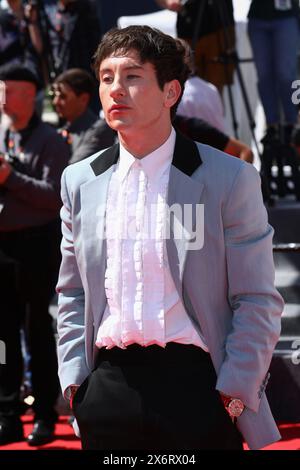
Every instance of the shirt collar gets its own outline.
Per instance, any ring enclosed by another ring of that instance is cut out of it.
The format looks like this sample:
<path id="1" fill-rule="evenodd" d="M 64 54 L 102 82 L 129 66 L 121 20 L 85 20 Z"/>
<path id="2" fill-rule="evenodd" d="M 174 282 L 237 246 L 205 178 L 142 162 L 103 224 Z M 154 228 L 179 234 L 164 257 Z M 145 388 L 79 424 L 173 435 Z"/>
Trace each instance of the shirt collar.
<path id="1" fill-rule="evenodd" d="M 137 160 L 140 162 L 142 168 L 146 174 L 149 180 L 158 180 L 165 171 L 171 164 L 175 146 L 176 134 L 174 128 L 172 127 L 171 133 L 166 141 L 158 148 L 141 159 L 138 159 L 131 154 L 120 143 L 120 156 L 118 164 L 118 175 L 121 182 L 125 179 L 129 170 L 133 163 Z"/>

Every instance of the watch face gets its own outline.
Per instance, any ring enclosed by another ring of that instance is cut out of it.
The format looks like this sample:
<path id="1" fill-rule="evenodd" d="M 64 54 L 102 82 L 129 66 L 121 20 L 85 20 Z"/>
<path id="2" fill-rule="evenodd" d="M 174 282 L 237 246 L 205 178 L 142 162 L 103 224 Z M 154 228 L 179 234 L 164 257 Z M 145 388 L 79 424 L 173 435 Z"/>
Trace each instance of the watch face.
<path id="1" fill-rule="evenodd" d="M 244 405 L 241 400 L 237 399 L 232 399 L 227 408 L 230 415 L 230 416 L 235 417 L 239 417 L 242 413 L 244 409 Z"/>

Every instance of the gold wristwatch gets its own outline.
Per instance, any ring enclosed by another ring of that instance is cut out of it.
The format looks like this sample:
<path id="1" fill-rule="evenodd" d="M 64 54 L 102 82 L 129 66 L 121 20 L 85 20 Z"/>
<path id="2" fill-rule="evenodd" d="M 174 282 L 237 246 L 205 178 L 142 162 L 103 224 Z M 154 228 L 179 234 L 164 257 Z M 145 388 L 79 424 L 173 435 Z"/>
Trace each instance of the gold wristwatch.
<path id="1" fill-rule="evenodd" d="M 237 398 L 227 397 L 222 394 L 221 393 L 221 397 L 225 408 L 231 418 L 234 419 L 240 417 L 243 412 L 245 407 L 243 403 L 240 399 Z"/>

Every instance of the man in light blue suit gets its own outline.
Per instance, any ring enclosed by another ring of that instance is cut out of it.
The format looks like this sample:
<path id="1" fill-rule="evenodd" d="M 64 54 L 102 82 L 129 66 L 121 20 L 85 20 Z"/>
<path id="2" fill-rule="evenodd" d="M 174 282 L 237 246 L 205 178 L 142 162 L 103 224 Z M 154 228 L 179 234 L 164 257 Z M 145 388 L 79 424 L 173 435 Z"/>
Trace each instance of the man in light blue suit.
<path id="1" fill-rule="evenodd" d="M 274 286 L 274 270 L 272 252 L 273 229 L 269 226 L 261 195 L 259 174 L 251 165 L 204 145 L 189 140 L 174 131 L 171 120 L 175 113 L 189 72 L 184 46 L 178 41 L 146 26 L 133 26 L 120 30 L 112 30 L 105 35 L 95 55 L 95 69 L 100 81 L 99 93 L 107 122 L 118 134 L 120 143 L 67 168 L 62 176 L 62 261 L 57 289 L 59 296 L 58 331 L 59 374 L 64 397 L 69 398 L 76 420 L 73 428 L 81 435 L 83 449 L 142 449 L 146 450 L 207 449 L 242 449 L 242 436 L 252 449 L 261 448 L 280 438 L 265 395 L 269 366 L 279 334 L 283 301 Z"/>

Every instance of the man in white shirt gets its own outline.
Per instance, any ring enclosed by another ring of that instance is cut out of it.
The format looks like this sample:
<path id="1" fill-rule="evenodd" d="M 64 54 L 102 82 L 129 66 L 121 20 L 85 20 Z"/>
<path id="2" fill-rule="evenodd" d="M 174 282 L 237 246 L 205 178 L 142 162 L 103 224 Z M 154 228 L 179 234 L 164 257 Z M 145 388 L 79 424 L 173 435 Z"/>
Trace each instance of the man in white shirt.
<path id="1" fill-rule="evenodd" d="M 195 75 L 191 75 L 186 82 L 184 93 L 178 108 L 178 113 L 181 115 L 186 117 L 203 119 L 223 133 L 225 130 L 225 120 L 222 100 L 217 88 L 213 84 L 206 81 Z"/>
<path id="2" fill-rule="evenodd" d="M 68 167 L 62 178 L 62 261 L 57 290 L 59 294 L 58 333 L 59 376 L 65 397 L 69 398 L 76 420 L 73 428 L 81 435 L 83 449 L 169 449 L 242 449 L 242 435 L 251 448 L 259 448 L 280 438 L 265 396 L 269 365 L 280 330 L 282 299 L 274 287 L 274 269 L 272 255 L 272 228 L 268 225 L 266 212 L 262 202 L 259 177 L 253 166 L 175 133 L 171 120 L 174 116 L 189 73 L 184 46 L 177 40 L 147 26 L 131 26 L 122 30 L 112 30 L 105 35 L 95 55 L 95 70 L 100 82 L 99 92 L 107 124 L 118 132 L 119 144 Z"/>

